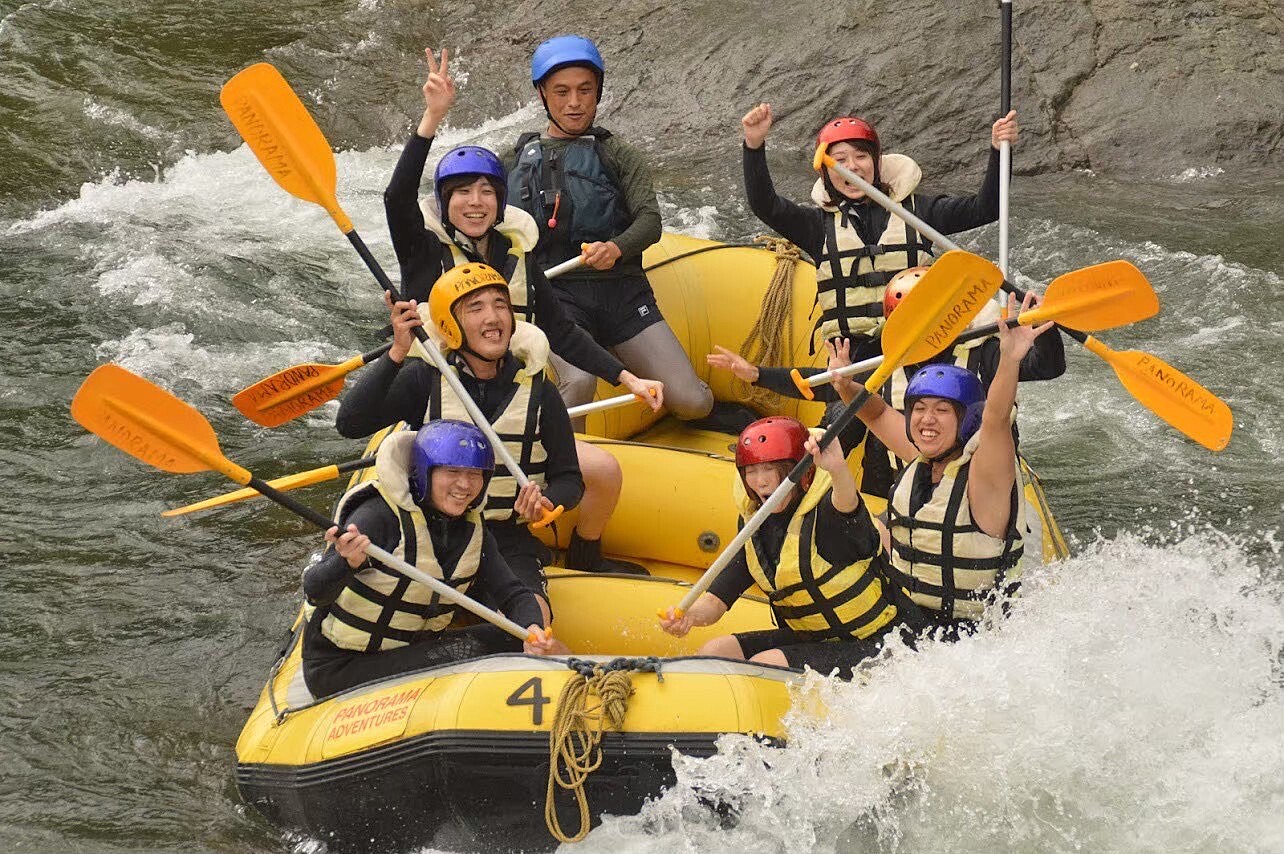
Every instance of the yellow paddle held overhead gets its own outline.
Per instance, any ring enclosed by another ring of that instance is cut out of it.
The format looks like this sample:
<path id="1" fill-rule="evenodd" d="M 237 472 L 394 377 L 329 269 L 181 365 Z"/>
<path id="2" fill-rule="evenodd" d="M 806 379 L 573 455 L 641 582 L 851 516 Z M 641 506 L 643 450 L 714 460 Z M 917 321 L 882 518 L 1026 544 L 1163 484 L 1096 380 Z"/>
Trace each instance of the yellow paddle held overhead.
<path id="1" fill-rule="evenodd" d="M 1233 431 L 1233 415 L 1228 405 L 1193 379 L 1149 353 L 1141 351 L 1115 351 L 1092 336 L 1087 336 L 1083 346 L 1111 365 L 1121 383 L 1132 396 L 1164 421 L 1193 440 L 1212 451 L 1221 451 L 1227 446 Z"/>
<path id="2" fill-rule="evenodd" d="M 269 63 L 258 63 L 239 72 L 224 85 L 220 93 L 220 102 L 237 130 L 263 166 L 280 186 L 296 197 L 319 205 L 327 211 L 346 235 L 354 227 L 338 204 L 336 197 L 336 164 L 329 144 L 312 117 L 277 69 Z"/>
<path id="3" fill-rule="evenodd" d="M 1145 275 L 1134 265 L 1124 260 L 1116 260 L 1065 273 L 1049 283 L 1039 306 L 1021 314 L 1021 325 L 1036 325 L 1049 320 L 1078 331 L 1097 331 L 1115 328 L 1151 318 L 1160 311 L 1158 298 Z"/>

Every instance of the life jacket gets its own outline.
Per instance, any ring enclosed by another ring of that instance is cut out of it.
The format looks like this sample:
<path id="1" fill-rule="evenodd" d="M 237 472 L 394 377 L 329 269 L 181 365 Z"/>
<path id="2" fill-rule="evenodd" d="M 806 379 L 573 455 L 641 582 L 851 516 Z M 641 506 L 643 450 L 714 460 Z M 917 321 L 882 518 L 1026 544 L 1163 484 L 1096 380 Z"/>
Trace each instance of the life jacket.
<path id="1" fill-rule="evenodd" d="M 809 640 L 820 640 L 869 637 L 897 617 L 897 609 L 890 601 L 877 570 L 883 559 L 880 552 L 846 566 L 832 566 L 820 554 L 814 542 L 819 503 L 829 494 L 832 483 L 829 473 L 819 469 L 788 524 L 779 556 L 760 555 L 752 537 L 744 548 L 750 573 L 767 596 L 777 616 L 799 636 Z M 733 495 L 742 521 L 747 521 L 759 508 L 749 497 L 740 477 L 735 477 Z M 764 568 L 774 566 L 774 572 Z"/>
<path id="2" fill-rule="evenodd" d="M 1011 506 L 1007 535 L 998 539 L 980 530 L 972 521 L 967 493 L 970 462 L 981 437 L 979 433 L 968 442 L 961 456 L 946 465 L 941 481 L 934 486 L 930 484 L 931 462 L 920 456 L 906 467 L 894 486 L 888 506 L 888 524 L 891 541 L 889 578 L 903 587 L 915 603 L 938 613 L 943 619 L 980 619 L 987 598 L 998 589 L 1006 590 L 1019 576 L 1018 564 L 1024 551 L 1021 533 L 1025 528 L 1025 502 L 1020 499 L 1021 474 L 1018 469 L 1011 495 Z M 923 489 L 922 480 L 931 491 L 926 501 L 913 513 L 910 508 L 915 488 Z"/>
<path id="3" fill-rule="evenodd" d="M 824 224 L 824 243 L 816 259 L 817 304 L 822 310 L 813 331 L 812 353 L 826 341 L 836 337 L 874 336 L 883 325 L 883 297 L 886 285 L 895 274 L 910 267 L 932 263 L 932 244 L 894 214 L 890 215 L 886 227 L 874 245 L 865 245 L 856 224 L 851 221 L 852 203 L 831 200 L 823 179 L 818 179 L 811 196 L 827 215 Z M 880 159 L 880 175 L 890 189 L 889 196 L 914 212 L 913 192 L 921 179 L 921 170 L 913 160 L 903 155 L 887 154 Z"/>
<path id="4" fill-rule="evenodd" d="M 542 439 L 540 415 L 544 384 L 548 382 L 545 372 L 549 354 L 549 343 L 543 332 L 531 324 L 518 321 L 510 343 L 509 357 L 516 357 L 524 364 L 518 371 L 508 398 L 503 402 L 490 421 L 495 433 L 530 480 L 543 486 L 546 481 L 547 455 Z M 519 487 L 516 478 L 500 463 L 497 467 L 488 487 L 482 514 L 487 521 L 513 521 L 524 524 L 514 508 Z M 448 384 L 438 376 L 437 385 L 430 394 L 425 420 L 447 418 L 472 422 L 463 403 Z M 426 306 L 421 308 L 421 316 L 427 313 Z"/>
<path id="5" fill-rule="evenodd" d="M 351 578 L 334 603 L 324 606 L 320 632 L 339 648 L 361 652 L 376 652 L 402 647 L 422 637 L 424 633 L 442 631 L 451 623 L 457 606 L 444 601 L 428 587 L 373 560 Z M 415 431 L 401 431 L 389 434 L 376 453 L 376 479 L 355 486 L 340 498 L 333 517 L 337 525 L 346 517 L 345 511 L 363 501 L 380 499 L 399 517 L 400 539 L 391 553 L 464 594 L 475 578 L 480 561 L 483 538 L 481 514 L 477 509 L 468 510 L 464 518 L 471 526 L 471 537 L 448 578 L 438 561 L 423 511 L 414 502 L 409 492 L 408 471 Z"/>
<path id="6" fill-rule="evenodd" d="M 888 496 L 896 476 L 906 465 L 895 453 L 891 451 L 870 431 L 866 431 L 860 491 L 868 495 Z M 947 356 L 942 353 L 929 361 L 934 364 L 952 364 L 979 375 L 981 367 L 982 345 L 993 336 L 968 341 L 954 347 Z M 913 375 L 928 363 L 903 366 L 894 371 L 880 393 L 886 403 L 901 412 L 905 411 L 904 393 Z M 989 301 L 967 328 L 971 330 L 997 322 L 1000 317 L 1000 309 L 995 301 Z"/>
<path id="7" fill-rule="evenodd" d="M 586 134 L 556 146 L 545 146 L 538 132 L 521 134 L 515 147 L 516 161 L 508 176 L 509 199 L 532 215 L 539 230 L 537 257 L 545 269 L 580 254 L 580 244 L 611 240 L 626 230 L 632 221 L 619 181 L 604 156 L 602 142 L 612 135 L 602 128 L 591 128 Z M 555 228 L 548 224 L 555 219 Z"/>
<path id="8" fill-rule="evenodd" d="M 491 229 L 508 239 L 509 247 L 504 263 L 495 267 L 508 283 L 511 304 L 517 319 L 533 323 L 535 311 L 533 290 L 528 287 L 527 263 L 540 235 L 534 220 L 526 211 L 508 205 L 501 220 Z M 475 262 L 491 263 L 483 258 L 472 240 L 456 229 L 445 228 L 435 195 L 421 198 L 420 207 L 426 228 L 436 236 L 449 253 L 450 260 L 443 259 L 443 273 L 457 265 Z"/>

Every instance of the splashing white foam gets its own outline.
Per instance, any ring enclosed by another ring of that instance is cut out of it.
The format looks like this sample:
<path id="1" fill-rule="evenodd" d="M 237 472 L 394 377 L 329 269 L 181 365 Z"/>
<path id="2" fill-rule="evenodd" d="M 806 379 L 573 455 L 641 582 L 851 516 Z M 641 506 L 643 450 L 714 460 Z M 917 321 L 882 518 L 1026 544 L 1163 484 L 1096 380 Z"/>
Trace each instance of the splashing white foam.
<path id="1" fill-rule="evenodd" d="M 787 749 L 772 749 L 742 737 L 724 737 L 719 754 L 707 760 L 677 758 L 678 785 L 634 817 L 609 819 L 577 851 L 815 852 L 1020 851 L 1278 851 L 1284 849 L 1284 700 L 1280 671 L 1284 640 L 1278 566 L 1259 569 L 1241 544 L 1209 531 L 1168 545 L 1151 545 L 1131 535 L 1095 544 L 1075 558 L 1032 576 L 1013 616 L 980 635 L 953 645 L 929 644 L 914 654 L 900 648 L 849 684 L 814 678 L 804 690 L 817 692 L 830 711 L 823 721 L 792 715 Z M 706 804 L 720 803 L 738 817 L 728 828 Z"/>

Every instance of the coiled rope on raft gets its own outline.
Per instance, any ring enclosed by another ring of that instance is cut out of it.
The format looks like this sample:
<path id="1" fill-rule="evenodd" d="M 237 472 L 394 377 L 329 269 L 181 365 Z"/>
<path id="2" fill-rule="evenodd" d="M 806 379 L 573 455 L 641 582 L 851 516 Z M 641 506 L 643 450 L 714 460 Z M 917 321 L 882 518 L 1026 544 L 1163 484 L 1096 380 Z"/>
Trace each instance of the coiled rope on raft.
<path id="1" fill-rule="evenodd" d="M 801 250 L 786 239 L 760 235 L 755 241 L 775 253 L 777 261 L 775 272 L 762 301 L 759 318 L 738 350 L 742 357 L 757 366 L 778 367 L 790 364 L 794 348 L 792 321 L 793 307 L 793 283 L 796 266 L 801 256 Z M 733 387 L 747 404 L 760 411 L 772 411 L 782 405 L 783 399 L 779 394 L 733 377 Z"/>
<path id="2" fill-rule="evenodd" d="M 575 673 L 559 695 L 549 738 L 550 759 L 545 812 L 546 824 L 551 835 L 561 842 L 578 842 L 586 836 L 591 826 L 591 817 L 584 785 L 589 775 L 601 766 L 603 759 L 600 743 L 606 729 L 621 731 L 632 692 L 632 672 L 655 672 L 663 682 L 658 658 L 616 659 L 604 664 L 571 657 L 566 663 Z M 558 788 L 573 792 L 579 812 L 579 830 L 572 836 L 563 830 L 557 815 L 555 798 Z"/>

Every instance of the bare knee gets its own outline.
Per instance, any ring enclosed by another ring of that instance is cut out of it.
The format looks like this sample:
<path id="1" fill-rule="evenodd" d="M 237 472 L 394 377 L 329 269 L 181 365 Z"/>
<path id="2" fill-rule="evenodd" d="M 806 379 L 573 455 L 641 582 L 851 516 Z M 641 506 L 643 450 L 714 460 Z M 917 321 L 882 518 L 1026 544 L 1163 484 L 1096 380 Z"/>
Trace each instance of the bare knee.
<path id="1" fill-rule="evenodd" d="M 712 639 L 704 643 L 698 650 L 697 655 L 720 657 L 731 659 L 743 660 L 745 656 L 738 640 L 734 635 L 724 635 Z"/>
<path id="2" fill-rule="evenodd" d="M 618 494 L 622 483 L 622 470 L 620 464 L 613 455 L 590 443 L 578 439 L 575 444 L 582 476 L 587 490 L 603 493 L 608 492 Z"/>
<path id="3" fill-rule="evenodd" d="M 751 661 L 756 663 L 786 667 L 790 666 L 788 660 L 780 649 L 769 649 L 752 656 Z"/>

